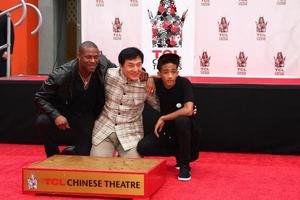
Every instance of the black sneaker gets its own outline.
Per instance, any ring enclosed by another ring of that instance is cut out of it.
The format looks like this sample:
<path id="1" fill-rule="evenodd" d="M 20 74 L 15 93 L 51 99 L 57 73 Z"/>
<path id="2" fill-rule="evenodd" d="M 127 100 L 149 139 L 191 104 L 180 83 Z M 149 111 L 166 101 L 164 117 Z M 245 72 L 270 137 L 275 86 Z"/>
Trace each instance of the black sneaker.
<path id="1" fill-rule="evenodd" d="M 178 180 L 183 181 L 189 181 L 191 179 L 191 175 L 189 166 L 183 165 L 184 166 L 180 166 L 180 171 L 178 176 Z"/>
<path id="2" fill-rule="evenodd" d="M 175 167 L 174 165 L 175 169 L 179 170 L 180 168 L 180 164 L 178 163 L 176 163 Z M 190 171 L 191 169 L 191 167 L 189 165 L 187 166 Z"/>

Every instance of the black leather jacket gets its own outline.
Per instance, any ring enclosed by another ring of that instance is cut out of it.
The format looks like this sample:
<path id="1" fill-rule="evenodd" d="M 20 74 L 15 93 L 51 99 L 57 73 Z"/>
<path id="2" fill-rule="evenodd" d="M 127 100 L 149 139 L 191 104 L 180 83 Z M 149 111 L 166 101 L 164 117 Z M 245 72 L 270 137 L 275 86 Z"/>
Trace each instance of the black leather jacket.
<path id="1" fill-rule="evenodd" d="M 40 113 L 48 114 L 47 115 L 54 120 L 54 119 L 60 115 L 62 115 L 62 111 L 64 111 L 68 104 L 72 99 L 72 84 L 79 67 L 78 63 L 78 59 L 75 59 L 57 68 L 51 73 L 46 81 L 42 85 L 39 91 L 35 95 L 34 101 Z M 103 89 L 103 98 L 104 96 L 104 77 L 107 69 L 113 67 L 118 67 L 114 64 L 104 56 L 100 55 L 99 59 L 100 61 L 94 73 L 99 77 L 100 83 Z M 97 108 L 95 112 L 96 117 L 100 113 L 104 105 L 105 100 L 101 99 L 97 104 Z"/>

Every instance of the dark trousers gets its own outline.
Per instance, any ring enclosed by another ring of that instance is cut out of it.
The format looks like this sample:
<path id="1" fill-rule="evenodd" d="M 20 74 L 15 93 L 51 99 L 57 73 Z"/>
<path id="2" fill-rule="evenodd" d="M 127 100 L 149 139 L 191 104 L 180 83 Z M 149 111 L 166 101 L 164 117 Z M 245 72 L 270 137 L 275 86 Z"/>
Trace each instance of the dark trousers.
<path id="1" fill-rule="evenodd" d="M 188 165 L 191 160 L 191 142 L 192 126 L 190 118 L 182 116 L 168 123 L 173 127 L 169 129 L 166 129 L 160 133 L 160 137 L 158 139 L 154 133 L 151 133 L 147 135 L 138 143 L 137 150 L 141 155 L 146 156 L 175 156 L 179 165 Z"/>
<path id="2" fill-rule="evenodd" d="M 44 114 L 40 114 L 37 118 L 37 126 L 39 134 L 42 138 L 44 143 L 45 150 L 47 157 L 60 153 L 58 146 L 62 141 L 58 140 L 63 138 L 68 140 L 67 143 L 75 146 L 75 154 L 80 155 L 90 155 L 91 144 L 92 132 L 94 124 L 94 116 L 84 115 L 79 116 L 77 115 L 73 115 L 67 118 L 70 126 L 70 129 L 64 131 L 57 128 L 53 120 L 48 117 L 48 116 Z"/>
<path id="3" fill-rule="evenodd" d="M 6 65 L 7 61 L 2 59 L 3 58 L 0 58 L 0 77 L 6 77 L 7 70 L 6 66 L 7 67 Z M 0 52 L 0 56 L 2 57 L 2 55 Z"/>

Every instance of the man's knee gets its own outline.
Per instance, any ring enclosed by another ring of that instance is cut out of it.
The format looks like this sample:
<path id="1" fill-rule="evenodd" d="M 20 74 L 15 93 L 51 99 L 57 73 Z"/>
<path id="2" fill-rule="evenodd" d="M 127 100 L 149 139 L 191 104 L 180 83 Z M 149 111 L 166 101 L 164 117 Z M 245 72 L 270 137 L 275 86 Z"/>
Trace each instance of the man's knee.
<path id="1" fill-rule="evenodd" d="M 137 145 L 137 151 L 140 155 L 145 156 L 150 156 L 154 154 L 155 154 L 156 148 L 157 150 L 156 143 L 156 138 L 154 138 L 150 136 L 146 137 L 148 136 L 144 137 L 142 140 L 141 139 Z"/>
<path id="2" fill-rule="evenodd" d="M 137 145 L 137 151 L 140 155 L 144 156 L 148 156 L 153 154 L 153 148 L 155 148 L 152 140 L 148 140 L 150 139 L 146 137 L 139 141 L 139 143 Z"/>
<path id="3" fill-rule="evenodd" d="M 177 127 L 184 126 L 186 128 L 191 126 L 190 118 L 186 116 L 181 116 L 177 117 L 175 120 L 174 118 L 175 126 Z"/>
<path id="4" fill-rule="evenodd" d="M 145 155 L 145 150 L 144 139 L 143 139 L 139 141 L 137 145 L 137 149 L 136 147 L 138 153 L 141 155 Z"/>
<path id="5" fill-rule="evenodd" d="M 40 114 L 40 116 L 39 114 L 36 120 L 36 123 L 37 127 L 41 128 L 48 127 L 50 126 L 52 122 L 48 116 L 44 114 Z"/>

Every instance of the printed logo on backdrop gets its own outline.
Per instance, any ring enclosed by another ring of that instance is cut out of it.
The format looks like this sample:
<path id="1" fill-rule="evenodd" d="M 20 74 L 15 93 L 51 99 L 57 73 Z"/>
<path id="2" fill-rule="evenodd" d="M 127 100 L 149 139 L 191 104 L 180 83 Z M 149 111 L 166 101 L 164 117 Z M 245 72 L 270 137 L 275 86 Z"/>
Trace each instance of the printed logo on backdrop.
<path id="1" fill-rule="evenodd" d="M 286 57 L 282 55 L 284 54 L 281 52 L 277 52 L 277 54 L 278 55 L 274 56 L 274 63 L 275 71 L 275 75 L 284 75 L 284 69 Z"/>
<path id="2" fill-rule="evenodd" d="M 139 5 L 139 4 L 138 0 L 130 0 L 130 6 L 133 7 L 138 7 Z"/>
<path id="3" fill-rule="evenodd" d="M 148 15 L 150 19 L 152 26 L 152 46 L 155 47 L 181 47 L 182 45 L 183 35 L 182 36 L 184 22 L 186 17 L 187 11 L 187 9 L 183 14 L 181 18 L 177 13 L 177 9 L 174 1 L 172 0 L 161 0 L 159 6 L 156 17 L 153 17 L 152 12 L 148 10 Z"/>
<path id="4" fill-rule="evenodd" d="M 226 17 L 221 17 L 221 19 L 218 23 L 219 33 L 219 40 L 228 40 L 228 36 L 229 20 L 228 23 Z"/>
<path id="5" fill-rule="evenodd" d="M 277 5 L 286 5 L 286 0 L 277 0 Z"/>
<path id="6" fill-rule="evenodd" d="M 210 58 L 212 58 L 208 55 L 207 51 L 203 51 L 201 56 L 199 56 L 200 62 L 200 73 L 203 74 L 210 74 L 209 70 L 210 62 Z"/>
<path id="7" fill-rule="evenodd" d="M 119 17 L 115 17 L 114 22 L 112 22 L 113 34 L 113 40 L 121 40 L 122 38 L 122 34 L 121 36 L 123 22 L 121 22 Z"/>
<path id="8" fill-rule="evenodd" d="M 247 6 L 247 4 L 248 0 L 239 0 L 238 5 L 241 6 Z"/>
<path id="9" fill-rule="evenodd" d="M 257 40 L 266 40 L 266 33 L 265 35 L 266 31 L 268 21 L 267 23 L 264 18 L 264 16 L 263 18 L 262 16 L 258 18 L 258 21 L 256 21 L 256 28 L 257 36 Z"/>
<path id="10" fill-rule="evenodd" d="M 38 187 L 38 182 L 34 174 L 31 174 L 29 178 L 27 179 L 28 189 L 31 190 L 36 190 Z"/>
<path id="11" fill-rule="evenodd" d="M 240 51 L 238 56 L 236 57 L 237 65 L 237 74 L 240 75 L 246 75 L 246 71 L 247 61 L 248 57 L 246 57 L 244 52 L 242 51 Z"/>
<path id="12" fill-rule="evenodd" d="M 155 70 L 157 61 L 160 55 L 167 53 L 177 53 L 178 48 L 182 48 L 183 38 L 183 28 L 187 13 L 188 10 L 184 11 L 181 17 L 177 14 L 177 10 L 176 5 L 174 0 L 160 0 L 157 13 L 154 18 L 152 12 L 148 10 L 148 14 L 152 27 L 152 52 L 154 57 L 152 62 Z"/>
<path id="13" fill-rule="evenodd" d="M 104 7 L 104 0 L 96 0 L 96 7 Z"/>
<path id="14" fill-rule="evenodd" d="M 210 6 L 210 0 L 201 0 L 201 6 Z"/>

